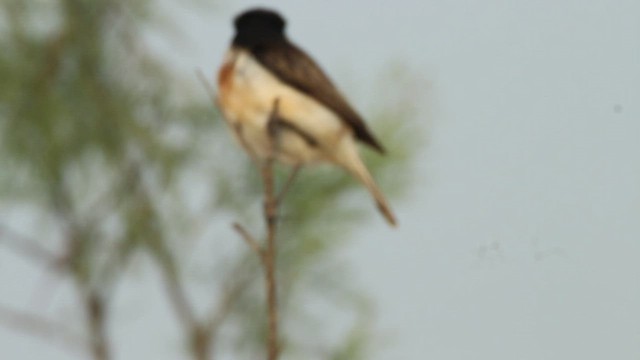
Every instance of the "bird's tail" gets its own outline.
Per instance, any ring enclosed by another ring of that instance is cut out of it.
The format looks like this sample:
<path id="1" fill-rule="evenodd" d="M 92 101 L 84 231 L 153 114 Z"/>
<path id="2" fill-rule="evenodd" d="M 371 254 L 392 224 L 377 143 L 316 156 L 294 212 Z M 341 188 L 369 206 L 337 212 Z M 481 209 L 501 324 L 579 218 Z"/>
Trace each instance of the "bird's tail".
<path id="1" fill-rule="evenodd" d="M 346 151 L 342 151 L 339 161 L 342 166 L 365 186 L 373 197 L 380 212 L 391 226 L 397 226 L 396 218 L 387 201 L 384 195 L 377 185 L 375 181 L 355 148 L 355 144 L 352 143 L 346 146 Z"/>

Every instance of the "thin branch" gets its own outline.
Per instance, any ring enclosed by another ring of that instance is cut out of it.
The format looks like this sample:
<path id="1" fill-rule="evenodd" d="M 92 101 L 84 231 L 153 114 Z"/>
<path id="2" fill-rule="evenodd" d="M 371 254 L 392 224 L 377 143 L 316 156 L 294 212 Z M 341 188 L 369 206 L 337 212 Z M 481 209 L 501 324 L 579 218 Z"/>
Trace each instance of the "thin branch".
<path id="1" fill-rule="evenodd" d="M 267 235 L 264 259 L 265 281 L 267 296 L 268 326 L 267 344 L 268 348 L 268 360 L 274 360 L 278 359 L 279 351 L 278 320 L 277 289 L 275 263 L 276 265 L 276 249 L 277 213 L 278 205 L 274 190 L 273 167 L 273 161 L 268 159 L 262 169 L 262 174 L 264 185 L 265 198 L 264 207 L 265 221 L 267 228 Z"/>
<path id="2" fill-rule="evenodd" d="M 248 231 L 240 224 L 236 222 L 237 223 L 233 223 L 233 227 L 236 231 L 252 250 L 257 254 L 261 261 L 264 261 L 264 251 L 260 245 Z"/>
<path id="3" fill-rule="evenodd" d="M 53 268 L 58 269 L 65 263 L 65 259 L 55 254 L 39 244 L 35 241 L 10 229 L 6 226 L 0 224 L 0 243 L 4 243 L 9 248 L 15 252 L 40 264 Z"/>
<path id="4" fill-rule="evenodd" d="M 217 105 L 218 103 L 217 97 L 213 88 L 210 84 L 206 77 L 201 69 L 197 69 L 196 71 L 196 75 L 206 90 L 210 98 L 210 99 L 214 105 Z"/>
<path id="5" fill-rule="evenodd" d="M 234 283 L 223 288 L 223 293 L 220 300 L 217 302 L 217 306 L 212 307 L 212 310 L 209 314 L 203 327 L 204 332 L 209 336 L 210 353 L 214 354 L 218 336 L 220 329 L 224 322 L 231 313 L 235 305 L 238 301 L 242 294 L 249 285 L 251 283 L 252 277 L 244 275 L 239 280 L 237 277 L 233 277 Z"/>
<path id="6" fill-rule="evenodd" d="M 174 274 L 170 273 L 170 270 L 163 265 L 161 265 L 170 299 L 175 309 L 178 316 L 185 327 L 186 328 L 193 328 L 197 322 L 195 318 L 194 311 L 178 278 Z"/>
<path id="7" fill-rule="evenodd" d="M 42 272 L 43 277 L 46 276 L 57 275 L 61 276 L 69 274 L 65 271 L 69 269 L 70 257 L 55 254 L 41 245 L 36 241 L 12 230 L 7 226 L 0 224 L 0 242 L 18 255 L 24 257 L 33 262 L 38 266 L 43 267 Z M 48 283 L 36 288 L 37 292 L 33 297 L 41 302 L 48 300 L 53 296 L 52 293 L 58 283 L 54 284 Z M 45 286 L 47 291 L 45 293 Z"/>
<path id="8" fill-rule="evenodd" d="M 302 167 L 301 165 L 294 165 L 287 179 L 283 185 L 279 193 L 276 198 L 278 200 L 276 200 L 278 205 L 283 201 L 284 197 L 286 194 L 290 189 L 300 171 Z"/>
<path id="9" fill-rule="evenodd" d="M 223 295 L 216 308 L 215 311 L 212 311 L 206 324 L 206 328 L 210 329 L 209 332 L 213 332 L 217 330 L 226 316 L 230 313 L 231 308 L 233 307 L 240 295 L 246 288 L 250 282 L 251 278 L 246 276 L 239 281 L 236 281 L 233 285 L 228 287 Z"/>
<path id="10" fill-rule="evenodd" d="M 63 183 L 54 188 L 52 193 L 53 207 L 58 218 L 65 229 L 66 251 L 66 258 L 69 265 L 69 271 L 74 283 L 80 302 L 83 307 L 89 340 L 89 348 L 94 360 L 107 360 L 111 358 L 111 352 L 107 329 L 107 313 L 108 299 L 99 293 L 100 287 L 92 285 L 91 277 L 96 270 L 95 268 L 85 268 L 82 263 L 89 255 L 90 248 L 86 245 L 91 243 L 89 225 L 80 225 L 79 217 L 73 210 L 69 187 Z"/>
<path id="11" fill-rule="evenodd" d="M 91 351 L 95 360 L 107 360 L 111 358 L 109 346 L 106 333 L 106 301 L 94 291 L 92 291 L 83 298 L 85 308 L 88 326 L 91 337 Z"/>
<path id="12" fill-rule="evenodd" d="M 67 328 L 65 324 L 48 319 L 40 315 L 25 312 L 0 305 L 0 324 L 10 329 L 26 333 L 50 341 L 52 340 L 57 342 L 65 348 L 74 352 L 81 352 L 86 353 L 88 349 L 85 339 Z"/>
<path id="13" fill-rule="evenodd" d="M 160 249 L 152 250 L 153 256 L 159 266 L 165 288 L 168 295 L 170 304 L 188 336 L 189 345 L 194 359 L 201 360 L 207 360 L 210 358 L 211 342 L 209 334 L 198 320 L 194 308 L 190 302 L 186 291 L 180 279 L 177 266 L 174 258 L 165 245 L 164 240 L 161 240 Z"/>
<path id="14" fill-rule="evenodd" d="M 187 293 L 182 283 L 178 273 L 178 269 L 174 258 L 165 245 L 164 239 L 162 240 L 161 248 L 153 251 L 154 258 L 158 264 L 169 299 L 170 303 L 183 327 L 188 336 L 190 347 L 194 359 L 201 360 L 208 360 L 210 357 L 211 342 L 209 334 L 198 320 L 194 308 L 188 298 Z"/>
<path id="15" fill-rule="evenodd" d="M 88 224 L 96 224 L 103 220 L 109 216 L 109 212 L 115 209 L 122 196 L 118 196 L 118 194 L 126 193 L 131 189 L 138 187 L 141 181 L 141 170 L 137 160 L 132 158 L 128 158 L 125 163 L 123 169 L 117 179 L 115 179 L 115 184 L 99 193 L 84 212 L 87 216 L 84 222 Z"/>
<path id="16" fill-rule="evenodd" d="M 278 321 L 278 311 L 276 265 L 276 248 L 277 218 L 280 196 L 276 195 L 273 170 L 274 162 L 274 155 L 277 148 L 277 134 L 269 134 L 273 136 L 270 152 L 265 160 L 261 162 L 261 174 L 263 182 L 264 198 L 264 219 L 267 231 L 264 247 L 260 246 L 250 234 L 239 224 L 233 224 L 236 230 L 247 243 L 257 254 L 261 260 L 263 269 L 266 297 L 268 328 L 266 343 L 268 360 L 277 360 L 280 352 Z M 273 108 L 268 121 L 267 128 L 270 128 L 271 123 L 277 121 L 279 108 L 279 99 L 275 98 Z M 280 195 L 285 193 L 290 184 L 286 185 Z M 291 177 L 295 177 L 297 170 L 295 170 Z M 290 183 L 294 179 L 290 178 L 286 183 Z"/>
<path id="17" fill-rule="evenodd" d="M 178 322 L 182 325 L 188 341 L 193 358 L 199 360 L 209 360 L 211 352 L 211 338 L 208 331 L 202 324 L 197 317 L 196 310 L 189 300 L 188 293 L 182 280 L 179 265 L 174 254 L 169 247 L 168 242 L 164 235 L 161 231 L 156 231 L 148 237 L 153 240 L 146 244 L 148 249 L 157 265 L 159 269 L 164 287 L 169 299 L 169 303 L 176 315 Z M 142 179 L 137 175 L 135 179 L 136 192 L 141 196 L 140 202 L 151 209 L 152 205 L 152 196 L 148 190 L 148 186 L 145 186 Z M 131 164 L 133 170 L 138 174 L 140 173 L 140 164 L 134 163 Z"/>
<path id="18" fill-rule="evenodd" d="M 267 297 L 268 328 L 267 341 L 268 353 L 267 360 L 277 360 L 280 352 L 278 321 L 277 281 L 276 276 L 276 258 L 277 254 L 276 245 L 277 221 L 279 204 L 275 189 L 273 169 L 275 154 L 279 147 L 277 133 L 271 140 L 271 148 L 267 158 L 261 169 L 264 191 L 264 219 L 267 230 L 266 247 L 264 251 L 264 262 L 265 282 Z M 267 129 L 273 123 L 278 122 L 279 112 L 279 98 L 276 98 L 273 103 L 272 111 L 268 120 Z"/>

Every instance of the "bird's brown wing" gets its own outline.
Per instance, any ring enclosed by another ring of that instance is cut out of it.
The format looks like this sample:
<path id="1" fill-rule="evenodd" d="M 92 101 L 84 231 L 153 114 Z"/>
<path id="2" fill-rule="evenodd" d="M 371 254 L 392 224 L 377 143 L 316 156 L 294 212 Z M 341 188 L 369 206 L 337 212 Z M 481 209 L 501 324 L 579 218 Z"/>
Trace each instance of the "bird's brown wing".
<path id="1" fill-rule="evenodd" d="M 265 67 L 285 83 L 313 98 L 336 113 L 346 124 L 352 128 L 356 138 L 382 153 L 386 151 L 370 131 L 362 119 L 343 97 L 321 69 L 305 52 L 288 42 L 283 43 L 262 48 L 258 47 L 251 50 L 252 55 Z"/>

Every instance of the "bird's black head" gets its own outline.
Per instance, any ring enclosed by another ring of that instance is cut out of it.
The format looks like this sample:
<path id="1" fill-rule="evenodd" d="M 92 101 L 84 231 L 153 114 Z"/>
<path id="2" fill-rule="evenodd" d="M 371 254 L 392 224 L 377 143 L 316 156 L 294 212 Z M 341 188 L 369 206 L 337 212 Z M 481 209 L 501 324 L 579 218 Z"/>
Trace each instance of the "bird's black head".
<path id="1" fill-rule="evenodd" d="M 271 10 L 257 8 L 246 11 L 237 16 L 234 22 L 236 34 L 233 40 L 233 45 L 252 48 L 253 47 L 277 42 L 284 40 L 284 31 L 286 23 L 284 19 L 276 12 Z"/>

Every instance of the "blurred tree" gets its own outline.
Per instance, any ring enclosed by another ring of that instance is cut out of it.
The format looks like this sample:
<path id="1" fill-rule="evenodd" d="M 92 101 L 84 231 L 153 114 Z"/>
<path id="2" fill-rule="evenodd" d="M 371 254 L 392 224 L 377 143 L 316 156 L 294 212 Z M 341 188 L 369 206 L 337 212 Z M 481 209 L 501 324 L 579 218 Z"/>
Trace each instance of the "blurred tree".
<path id="1" fill-rule="evenodd" d="M 169 303 L 182 329 L 192 359 L 209 359 L 218 354 L 233 354 L 233 358 L 256 358 L 261 354 L 265 328 L 262 287 L 257 258 L 228 230 L 232 219 L 259 226 L 261 191 L 258 173 L 230 138 L 204 96 L 192 96 L 203 89 L 189 89 L 186 81 L 174 78 L 168 67 L 145 46 L 142 32 L 158 30 L 153 0 L 4 0 L 0 6 L 0 212 L 0 244 L 72 279 L 78 315 L 88 336 L 79 336 L 77 327 L 42 313 L 10 308 L 0 303 L 0 323 L 49 338 L 60 337 L 98 359 L 111 359 L 116 345 L 109 337 L 114 292 L 140 254 L 149 255 L 162 279 Z M 377 216 L 364 190 L 346 175 L 328 168 L 306 169 L 286 197 L 278 243 L 278 273 L 285 358 L 350 359 L 364 358 L 372 313 L 366 299 L 342 276 L 336 253 L 366 216 Z M 366 157 L 381 185 L 393 194 L 407 187 L 410 160 L 417 143 L 416 134 L 401 124 L 413 116 L 409 91 L 386 99 L 374 126 L 391 152 L 390 158 Z M 344 334 L 330 339 L 321 329 L 335 329 L 307 306 L 321 301 L 354 318 L 354 326 L 339 330 Z M 26 217 L 38 222 L 38 228 L 29 229 L 11 219 Z M 394 73 L 384 85 L 405 84 L 409 77 Z M 212 301 L 193 301 L 202 289 Z M 278 179 L 283 179 L 284 169 L 278 169 Z"/>

